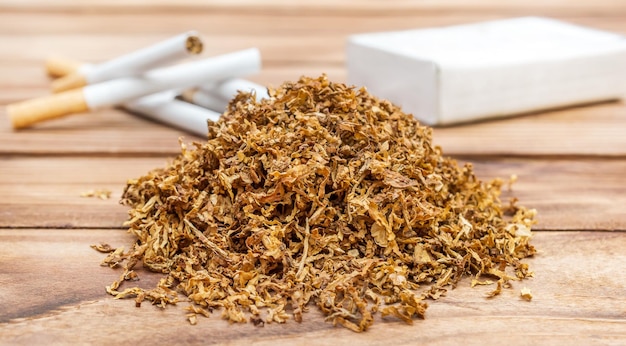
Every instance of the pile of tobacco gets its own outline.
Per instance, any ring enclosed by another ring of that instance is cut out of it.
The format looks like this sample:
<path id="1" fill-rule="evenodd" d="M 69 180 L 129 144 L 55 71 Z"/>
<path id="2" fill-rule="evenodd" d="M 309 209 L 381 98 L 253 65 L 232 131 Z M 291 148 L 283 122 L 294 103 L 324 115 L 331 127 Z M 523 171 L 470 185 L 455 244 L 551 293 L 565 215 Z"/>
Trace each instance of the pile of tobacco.
<path id="1" fill-rule="evenodd" d="M 270 99 L 257 102 L 252 94 L 239 93 L 218 122 L 209 124 L 208 140 L 192 149 L 182 146 L 182 153 L 169 164 L 127 184 L 121 203 L 131 207 L 128 227 L 138 239 L 129 250 L 107 248 L 106 265 L 125 267 L 123 275 L 106 290 L 118 298 L 135 297 L 138 306 L 145 298 L 161 306 L 178 302 L 178 294 L 184 294 L 190 302 L 188 318 L 195 325 L 198 314 L 208 316 L 215 308 L 230 322 L 283 323 L 291 317 L 300 323 L 306 310 L 315 304 L 332 322 L 356 331 L 364 331 L 373 323 L 375 314 L 398 317 L 410 324 L 414 318 L 424 318 L 427 299 L 437 299 L 466 275 L 472 277 L 472 285 L 493 283 L 497 286 L 489 295 L 496 295 L 512 281 L 533 275 L 520 260 L 536 253 L 529 241 L 535 212 L 512 204 L 503 205 L 499 199 L 502 181 L 484 183 L 477 179 L 468 163 L 461 168 L 431 143 L 431 131 L 390 103 L 371 96 L 364 90 L 330 82 L 325 77 L 305 78 L 270 91 Z M 155 289 L 119 288 L 122 282 L 138 278 L 133 268 L 139 263 L 150 270 L 166 274 Z"/>

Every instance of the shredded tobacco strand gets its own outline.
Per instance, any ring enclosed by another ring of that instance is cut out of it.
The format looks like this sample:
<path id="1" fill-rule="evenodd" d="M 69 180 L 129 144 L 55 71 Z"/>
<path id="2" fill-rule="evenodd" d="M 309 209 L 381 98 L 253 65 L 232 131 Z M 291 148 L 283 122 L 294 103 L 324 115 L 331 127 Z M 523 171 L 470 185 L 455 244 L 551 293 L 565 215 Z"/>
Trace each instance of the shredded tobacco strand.
<path id="1" fill-rule="evenodd" d="M 527 288 L 528 287 L 523 287 L 520 291 L 520 297 L 525 300 L 527 301 L 531 301 L 533 296 L 532 295 L 531 289 Z"/>
<path id="2" fill-rule="evenodd" d="M 464 276 L 473 276 L 472 286 L 497 283 L 490 296 L 497 295 L 509 282 L 533 275 L 520 260 L 536 253 L 529 243 L 535 211 L 519 206 L 504 206 L 499 202 L 502 180 L 483 183 L 474 176 L 471 163 L 460 166 L 431 143 L 431 130 L 387 101 L 380 100 L 361 90 L 320 78 L 303 78 L 270 91 L 270 98 L 257 103 L 251 94 L 239 93 L 218 122 L 209 123 L 208 140 L 189 149 L 181 143 L 182 153 L 165 167 L 128 182 L 121 202 L 130 207 L 129 231 L 138 238 L 127 253 L 112 252 L 102 264 L 114 267 L 123 261 L 126 274 L 140 261 L 146 269 L 165 274 L 157 288 L 148 291 L 136 287 L 117 291 L 127 275 L 106 288 L 116 298 L 135 297 L 138 306 L 145 298 L 160 306 L 177 303 L 176 292 L 184 294 L 193 305 L 188 310 L 190 323 L 197 323 L 197 314 L 206 316 L 214 309 L 220 309 L 224 318 L 232 322 L 283 323 L 291 317 L 300 323 L 311 301 L 327 316 L 327 320 L 359 333 L 371 325 L 377 312 L 409 323 L 425 315 L 427 299 L 437 299 Z"/>
<path id="3" fill-rule="evenodd" d="M 97 189 L 95 190 L 91 190 L 85 191 L 80 194 L 80 197 L 93 197 L 105 200 L 109 199 L 111 196 L 111 191 L 107 189 Z"/>

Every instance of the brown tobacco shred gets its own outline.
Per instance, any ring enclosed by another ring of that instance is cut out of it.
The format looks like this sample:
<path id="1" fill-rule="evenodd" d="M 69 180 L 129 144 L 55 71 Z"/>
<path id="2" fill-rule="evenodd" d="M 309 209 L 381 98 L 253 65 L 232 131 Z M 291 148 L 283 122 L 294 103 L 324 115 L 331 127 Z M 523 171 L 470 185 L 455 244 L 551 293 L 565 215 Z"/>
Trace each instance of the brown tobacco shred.
<path id="1" fill-rule="evenodd" d="M 483 183 L 475 177 L 470 163 L 460 167 L 431 143 L 431 131 L 390 103 L 371 96 L 366 91 L 331 82 L 324 76 L 315 79 L 304 77 L 270 92 L 271 98 L 257 103 L 252 95 L 239 93 L 219 122 L 209 124 L 208 140 L 189 149 L 182 145 L 182 154 L 164 168 L 156 169 L 141 178 L 129 181 L 121 203 L 131 207 L 128 227 L 138 240 L 126 254 L 112 253 L 104 264 L 114 266 L 125 260 L 125 274 L 141 261 L 146 269 L 166 274 L 155 290 L 134 288 L 118 291 L 127 274 L 107 288 L 115 297 L 136 297 L 137 305 L 145 298 L 160 306 L 177 301 L 176 292 L 184 294 L 192 303 L 188 317 L 192 325 L 197 322 L 196 316 L 218 308 L 225 319 L 233 322 L 282 323 L 292 318 L 300 323 L 311 301 L 327 316 L 327 320 L 358 332 L 366 330 L 373 322 L 376 312 L 412 323 L 414 318 L 423 318 L 427 307 L 425 299 L 437 299 L 464 276 L 473 276 L 472 285 L 498 283 L 491 296 L 510 286 L 509 282 L 533 275 L 520 260 L 536 253 L 529 241 L 535 212 L 519 206 L 513 210 L 499 201 L 502 180 Z"/>
<path id="2" fill-rule="evenodd" d="M 93 197 L 105 200 L 109 199 L 111 196 L 111 191 L 107 189 L 97 189 L 95 190 L 91 190 L 85 191 L 80 194 L 80 197 Z"/>
<path id="3" fill-rule="evenodd" d="M 533 296 L 532 297 L 532 293 L 530 289 L 526 287 L 523 287 L 520 291 L 520 297 L 524 299 L 524 300 L 531 301 Z"/>
<path id="4" fill-rule="evenodd" d="M 111 245 L 104 243 L 99 243 L 101 244 L 96 244 L 90 245 L 90 247 L 100 252 L 105 253 L 110 253 L 115 251 L 116 249 L 112 247 L 111 246 Z"/>

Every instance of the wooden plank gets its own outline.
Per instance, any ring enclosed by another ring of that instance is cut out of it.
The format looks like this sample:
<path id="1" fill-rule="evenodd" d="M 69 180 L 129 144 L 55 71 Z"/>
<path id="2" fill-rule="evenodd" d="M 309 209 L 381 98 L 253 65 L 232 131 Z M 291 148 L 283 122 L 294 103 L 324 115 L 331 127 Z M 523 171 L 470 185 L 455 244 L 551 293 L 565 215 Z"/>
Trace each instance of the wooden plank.
<path id="1" fill-rule="evenodd" d="M 467 12 L 457 9 L 456 11 L 431 14 L 420 12 L 414 13 L 408 12 L 400 16 L 387 17 L 379 14 L 354 15 L 338 13 L 334 15 L 300 12 L 290 13 L 238 12 L 226 14 L 211 11 L 207 12 L 197 11 L 176 14 L 176 20 L 167 20 L 169 13 L 104 13 L 92 11 L 78 15 L 69 13 L 31 12 L 20 13 L 0 11 L 0 36 L 15 40 L 16 48 L 29 40 L 35 40 L 37 44 L 22 50 L 3 51 L 2 55 L 22 55 L 24 50 L 35 50 L 47 49 L 43 53 L 63 53 L 68 49 L 75 49 L 84 54 L 76 58 L 108 58 L 129 50 L 136 44 L 148 44 L 157 39 L 162 39 L 174 34 L 193 29 L 197 30 L 207 38 L 207 50 L 218 52 L 225 45 L 232 48 L 240 40 L 246 39 L 250 42 L 261 42 L 274 38 L 278 46 L 286 38 L 299 38 L 302 42 L 292 41 L 291 44 L 315 43 L 320 39 L 326 39 L 331 42 L 342 41 L 349 35 L 366 32 L 401 30 L 463 24 L 514 17 L 517 14 L 481 12 Z M 626 24 L 622 18 L 593 13 L 572 15 L 562 12 L 550 17 L 598 29 L 626 33 Z M 282 45 L 282 51 L 289 51 L 293 54 L 316 53 L 313 49 L 298 52 L 294 47 Z M 68 44 L 64 37 L 69 37 L 86 46 Z M 91 53 L 83 47 L 92 47 L 95 51 Z M 538 12 L 518 15 L 539 15 Z M 108 39 L 118 40 L 120 44 L 115 44 Z M 131 25 L 139 20 L 143 25 Z M 61 40 L 45 40 L 46 37 Z M 94 41 L 88 42 L 90 36 Z"/>
<path id="2" fill-rule="evenodd" d="M 474 15 L 414 16 L 391 21 L 381 16 L 365 16 L 361 18 L 301 16 L 288 16 L 278 21 L 267 15 L 251 15 L 225 16 L 213 14 L 203 15 L 196 14 L 182 15 L 173 27 L 163 28 L 163 18 L 148 15 L 140 19 L 131 15 L 85 15 L 77 18 L 63 14 L 42 14 L 36 19 L 42 25 L 33 26 L 29 24 L 34 14 L 9 14 L 0 12 L 0 32 L 9 34 L 0 35 L 0 44 L 8 49 L 0 54 L 0 61 L 16 64 L 32 63 L 40 70 L 42 60 L 51 55 L 62 55 L 89 62 L 97 62 L 106 60 L 165 39 L 173 35 L 193 28 L 199 30 L 205 42 L 204 55 L 208 56 L 256 46 L 263 52 L 264 63 L 269 66 L 294 62 L 333 65 L 343 65 L 345 43 L 349 35 L 366 32 L 402 30 L 469 23 L 500 18 L 505 16 Z M 626 34 L 626 23 L 619 18 L 573 17 L 564 20 L 594 28 Z M 130 26 L 134 31 L 128 31 L 129 23 L 141 19 L 143 26 Z M 105 30 L 102 23 L 108 23 L 113 29 L 118 28 L 122 31 Z M 21 80 L 31 80 L 22 75 Z M 311 27 L 317 28 L 311 33 Z M 3 83 L 9 82 L 4 78 Z M 351 25 L 344 25 L 349 21 Z"/>
<path id="3" fill-rule="evenodd" d="M 165 11 L 192 11 L 257 12 L 261 11 L 277 14 L 296 12 L 317 13 L 324 13 L 330 16 L 337 13 L 359 14 L 364 13 L 375 13 L 381 15 L 395 15 L 416 12 L 472 11 L 485 13 L 494 12 L 505 12 L 539 14 L 570 13 L 600 13 L 606 15 L 614 15 L 621 12 L 624 7 L 624 3 L 618 0 L 578 1 L 574 3 L 566 0 L 536 1 L 531 2 L 522 0 L 508 1 L 504 2 L 495 0 L 481 0 L 469 2 L 460 0 L 432 1 L 413 1 L 409 0 L 393 1 L 341 1 L 325 0 L 319 1 L 311 0 L 294 2 L 287 0 L 275 0 L 259 2 L 252 0 L 240 0 L 236 1 L 222 0 L 207 1 L 197 0 L 185 0 L 174 3 L 168 0 L 154 0 L 148 8 L 142 0 L 127 1 L 121 0 L 78 1 L 66 0 L 51 2 L 36 0 L 7 0 L 2 3 L 1 10 L 10 11 L 58 11 L 82 13 L 96 11 L 121 11 L 137 13 L 157 13 Z M 326 13 L 330 9 L 334 13 Z"/>
<path id="4" fill-rule="evenodd" d="M 167 159 L 162 157 L 21 157 L 0 157 L 0 227 L 120 228 L 126 217 L 126 209 L 117 203 L 127 179 L 136 178 L 154 168 L 165 166 Z M 506 180 L 514 173 L 519 177 L 511 192 L 505 190 L 501 198 L 505 204 L 513 196 L 518 197 L 521 205 L 537 209 L 539 213 L 539 223 L 535 229 L 552 230 L 626 230 L 626 160 L 582 160 L 574 159 L 552 160 L 518 159 L 494 159 L 484 160 L 472 159 L 478 177 L 485 181 L 500 177 Z M 79 197 L 83 191 L 106 188 L 113 192 L 111 199 L 106 200 Z"/>
<path id="5" fill-rule="evenodd" d="M 119 274 L 107 267 L 100 267 L 99 263 L 104 258 L 102 254 L 90 248 L 89 245 L 104 242 L 110 242 L 120 246 L 130 244 L 131 238 L 126 232 L 118 230 L 82 230 L 0 230 L 0 284 L 4 287 L 0 291 L 0 300 L 4 305 L 0 314 L 0 322 L 6 322 L 13 318 L 40 314 L 46 311 L 52 311 L 63 305 L 74 304 L 87 300 L 102 299 L 106 295 L 104 286 L 117 279 Z M 145 279 L 150 279 L 148 274 Z"/>
<path id="6" fill-rule="evenodd" d="M 166 158 L 149 158 L 139 159 L 134 157 L 120 158 L 55 158 L 51 159 L 36 157 L 30 158 L 1 158 L 0 171 L 0 180 L 7 183 L 0 184 L 0 189 L 3 200 L 0 204 L 0 227 L 49 227 L 72 228 L 81 227 L 104 228 L 121 228 L 127 217 L 127 209 L 118 203 L 127 179 L 140 176 L 152 169 L 166 164 Z M 80 197 L 83 192 L 105 188 L 111 192 L 111 198 L 104 200 L 96 198 Z"/>
<path id="7" fill-rule="evenodd" d="M 435 141 L 449 154 L 474 162 L 478 176 L 483 180 L 517 174 L 520 180 L 501 198 L 520 197 L 520 204 L 539 209 L 538 229 L 558 232 L 536 232 L 533 241 L 540 253 L 529 261 L 536 277 L 503 292 L 503 296 L 487 301 L 483 296 L 491 287 L 469 288 L 467 280 L 439 302 L 432 302 L 426 320 L 407 326 L 392 319 L 379 320 L 368 333 L 356 334 L 327 324 L 313 306 L 302 324 L 268 325 L 260 329 L 251 325 L 231 325 L 220 319 L 218 311 L 194 327 L 185 322 L 185 302 L 163 310 L 148 305 L 135 309 L 133 300 L 116 301 L 105 294 L 103 288 L 121 273 L 98 265 L 103 256 L 88 247 L 91 243 L 108 242 L 115 246 L 132 244 L 133 238 L 122 229 L 127 209 L 117 203 L 125 182 L 163 164 L 179 152 L 177 138 L 184 133 L 112 109 L 47 123 L 25 131 L 11 131 L 4 110 L 0 110 L 0 333 L 0 344 L 30 344 L 198 343 L 279 345 L 288 344 L 444 344 L 565 344 L 574 341 L 584 344 L 626 344 L 626 277 L 620 274 L 625 258 L 626 232 L 626 106 L 620 102 L 596 105 L 434 130 Z M 148 7 L 143 0 L 4 0 L 0 5 L 0 105 L 47 93 L 48 80 L 41 68 L 41 60 L 51 52 L 99 62 L 194 27 L 207 37 L 207 56 L 250 46 L 260 46 L 264 59 L 264 70 L 252 80 L 273 84 L 327 71 L 332 80 L 346 81 L 343 51 L 346 37 L 353 33 L 438 26 L 525 15 L 544 15 L 626 35 L 626 3 L 620 0 L 572 1 L 426 0 L 365 1 L 305 0 L 253 0 L 154 0 Z M 112 190 L 112 199 L 80 198 L 80 192 L 104 188 Z M 142 287 L 151 287 L 161 275 L 140 271 Z M 525 285 L 533 290 L 533 302 L 520 300 L 519 289 Z M 186 134 L 186 140 L 202 140 Z"/>
<path id="8" fill-rule="evenodd" d="M 577 156 L 626 157 L 626 105 L 619 101 L 571 108 L 503 119 L 434 129 L 434 142 L 443 148 L 446 154 L 481 156 L 498 155 L 568 157 Z M 201 138 L 137 117 L 116 109 L 105 109 L 86 115 L 77 115 L 40 124 L 30 129 L 13 131 L 6 116 L 5 109 L 0 109 L 0 154 L 113 154 L 140 154 L 171 155 L 178 151 L 177 138 L 183 136 L 192 140 L 201 140 Z M 269 85 L 279 85 L 282 80 L 296 80 L 300 73 L 315 76 L 327 71 L 330 80 L 345 80 L 345 72 L 338 68 L 332 68 L 295 66 L 291 68 L 269 69 L 251 79 Z M 24 85 L 20 88 L 12 88 L 0 94 L 0 102 L 7 103 L 44 94 L 45 90 Z"/>
<path id="9" fill-rule="evenodd" d="M 443 148 L 445 152 L 451 155 L 471 155 L 475 156 L 492 155 L 515 156 L 519 155 L 558 156 L 603 156 L 624 157 L 626 153 L 626 136 L 622 135 L 626 132 L 626 104 L 615 101 L 523 115 L 496 120 L 487 120 L 477 123 L 437 128 L 433 135 L 435 142 Z"/>
<path id="10" fill-rule="evenodd" d="M 486 181 L 496 177 L 507 178 L 514 174 L 518 176 L 518 180 L 513 186 L 511 191 L 503 190 L 502 201 L 508 201 L 512 197 L 520 198 L 518 204 L 537 209 L 539 222 L 534 228 L 538 230 L 626 230 L 626 160 L 585 160 L 580 158 L 539 160 L 535 158 L 530 159 L 504 159 L 500 161 L 492 161 L 472 159 L 478 177 Z"/>
<path id="11" fill-rule="evenodd" d="M 28 75 L 20 75 L 15 72 L 11 73 L 14 68 L 27 69 L 40 74 L 44 69 L 44 59 L 50 56 L 63 56 L 87 62 L 99 62 L 108 60 L 164 40 L 190 29 L 186 27 L 168 34 L 156 35 L 117 36 L 111 35 L 70 35 L 66 34 L 21 36 L 0 36 L 0 44 L 11 49 L 12 54 L 4 54 L 0 56 L 9 79 L 3 79 L 1 86 L 31 82 Z M 198 58 L 209 57 L 254 47 L 260 50 L 265 67 L 287 66 L 291 64 L 314 65 L 344 65 L 344 49 L 347 37 L 329 34 L 312 36 L 305 38 L 295 35 L 284 35 L 276 37 L 266 36 L 251 37 L 249 33 L 230 35 L 203 33 L 202 37 L 204 44 L 203 53 Z"/>
<path id="12" fill-rule="evenodd" d="M 177 139 L 181 136 L 190 140 L 201 140 L 197 136 L 139 117 L 118 109 L 108 109 L 85 114 L 71 116 L 61 119 L 40 124 L 33 128 L 17 131 L 13 131 L 4 111 L 0 117 L 0 153 L 7 155 L 22 154 L 34 155 L 49 154 L 122 154 L 153 155 L 170 155 L 179 152 L 179 145 Z"/>
<path id="13" fill-rule="evenodd" d="M 410 28 L 456 24 L 481 20 L 501 18 L 506 15 L 488 14 L 447 14 L 440 16 L 430 16 L 418 13 L 399 17 L 392 21 L 381 15 L 364 15 L 355 17 L 347 14 L 337 14 L 333 16 L 314 14 L 305 12 L 293 13 L 238 12 L 226 15 L 218 12 L 191 11 L 187 13 L 177 13 L 177 21 L 163 21 L 168 17 L 167 13 L 152 14 L 148 13 L 111 13 L 91 12 L 78 15 L 69 13 L 31 12 L 20 13 L 0 11 L 0 32 L 7 34 L 38 35 L 108 35 L 121 37 L 138 35 L 153 36 L 175 33 L 186 30 L 195 29 L 206 35 L 219 35 L 223 37 L 235 35 L 246 35 L 253 39 L 265 36 L 281 37 L 286 36 L 312 37 L 330 35 L 342 36 L 350 33 L 377 30 L 406 29 Z M 24 19 L 35 20 L 42 24 L 36 26 L 24 23 Z M 617 20 L 608 18 L 608 22 L 623 28 Z M 128 25 L 138 20 L 142 22 L 141 26 Z M 602 26 L 603 19 L 596 22 Z"/>
<path id="14" fill-rule="evenodd" d="M 208 50 L 219 53 L 256 44 L 261 46 L 266 65 L 261 74 L 250 78 L 264 84 L 277 85 L 286 80 L 293 80 L 302 75 L 317 75 L 326 72 L 332 80 L 345 81 L 346 77 L 342 64 L 345 35 L 356 31 L 387 30 L 405 27 L 441 25 L 489 18 L 475 14 L 461 15 L 445 13 L 437 17 L 420 16 L 395 20 L 372 15 L 356 19 L 345 25 L 349 18 L 340 16 L 325 16 L 289 15 L 279 21 L 269 14 L 246 14 L 226 16 L 214 14 L 207 18 L 201 14 L 185 14 L 178 23 L 211 23 Z M 0 36 L 0 43 L 10 48 L 0 54 L 0 74 L 4 76 L 0 84 L 0 103 L 4 104 L 46 94 L 49 81 L 43 72 L 40 61 L 51 52 L 63 53 L 86 60 L 100 61 L 169 36 L 160 29 L 164 20 L 158 16 L 84 14 L 70 21 L 67 14 L 0 13 L 0 32 L 10 32 Z M 542 113 L 510 119 L 438 129 L 435 133 L 436 140 L 450 155 L 529 155 L 560 156 L 583 155 L 624 156 L 626 152 L 626 137 L 622 135 L 626 125 L 626 108 L 621 102 Z M 0 110 L 0 153 L 109 153 L 170 154 L 176 151 L 176 145 L 164 144 L 163 138 L 178 137 L 184 133 L 123 115 L 116 111 L 104 110 L 90 117 L 74 117 L 44 124 L 35 129 L 15 133 L 11 131 L 4 112 Z M 622 19 L 577 18 L 594 26 L 610 25 L 626 32 Z M 131 35 L 123 33 L 114 34 L 116 29 L 129 27 L 138 31 Z M 301 36 L 316 28 L 315 34 L 304 40 Z M 143 26 L 128 25 L 139 17 Z M 33 20 L 42 25 L 30 25 Z"/>
<path id="15" fill-rule="evenodd" d="M 527 261 L 536 276 L 524 282 L 513 283 L 513 289 L 505 289 L 500 297 L 485 300 L 484 295 L 491 287 L 470 288 L 467 279 L 445 297 L 430 304 L 425 320 L 417 320 L 412 327 L 393 319 L 378 320 L 369 331 L 359 334 L 326 323 L 313 305 L 300 324 L 290 321 L 283 325 L 267 324 L 262 328 L 246 324 L 230 324 L 220 319 L 218 310 L 208 319 L 200 318 L 197 326 L 192 326 L 184 319 L 186 302 L 163 310 L 146 304 L 137 309 L 131 300 L 116 301 L 104 293 L 103 287 L 119 275 L 119 271 L 97 266 L 103 255 L 89 248 L 89 244 L 104 241 L 114 246 L 128 245 L 133 238 L 121 230 L 8 230 L 0 230 L 0 297 L 4 303 L 0 315 L 0 344 L 81 343 L 112 344 L 122 342 L 134 342 L 167 344 L 192 343 L 286 345 L 307 343 L 315 345 L 384 344 L 413 345 L 417 342 L 428 344 L 533 344 L 563 344 L 573 341 L 583 344 L 621 344 L 626 342 L 626 300 L 623 293 L 626 288 L 626 276 L 619 274 L 620 264 L 625 262 L 626 232 L 539 232 L 532 241 L 541 253 Z M 139 271 L 143 287 L 150 287 L 160 275 Z M 533 300 L 528 302 L 518 298 L 521 287 L 529 287 L 533 293 Z"/>

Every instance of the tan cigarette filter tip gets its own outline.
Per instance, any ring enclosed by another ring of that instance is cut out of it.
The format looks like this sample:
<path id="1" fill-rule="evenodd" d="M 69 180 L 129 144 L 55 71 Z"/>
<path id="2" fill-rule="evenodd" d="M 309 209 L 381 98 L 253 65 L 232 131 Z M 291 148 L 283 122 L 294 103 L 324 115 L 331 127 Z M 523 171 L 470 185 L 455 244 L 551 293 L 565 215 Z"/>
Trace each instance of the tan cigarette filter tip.
<path id="1" fill-rule="evenodd" d="M 19 129 L 29 127 L 37 123 L 44 121 L 62 117 L 71 114 L 84 112 L 88 110 L 88 106 L 85 100 L 84 94 L 82 88 L 61 93 L 7 105 L 7 113 L 14 129 Z"/>
<path id="2" fill-rule="evenodd" d="M 83 86 L 87 85 L 86 77 L 79 73 L 75 72 L 65 76 L 53 81 L 51 84 L 52 91 L 55 93 L 63 92 L 64 91 L 83 87 Z"/>
<path id="3" fill-rule="evenodd" d="M 191 54 L 199 54 L 202 52 L 203 48 L 203 44 L 201 40 L 198 36 L 192 35 L 187 38 L 186 43 L 186 47 L 187 51 Z"/>
<path id="4" fill-rule="evenodd" d="M 45 60 L 45 67 L 48 74 L 52 77 L 58 78 L 75 72 L 79 69 L 82 64 L 80 62 L 65 58 L 59 57 L 51 57 Z"/>
<path id="5" fill-rule="evenodd" d="M 181 99 L 188 102 L 193 103 L 194 97 L 197 92 L 197 89 L 193 88 L 194 89 L 190 89 L 184 90 L 180 96 Z"/>

